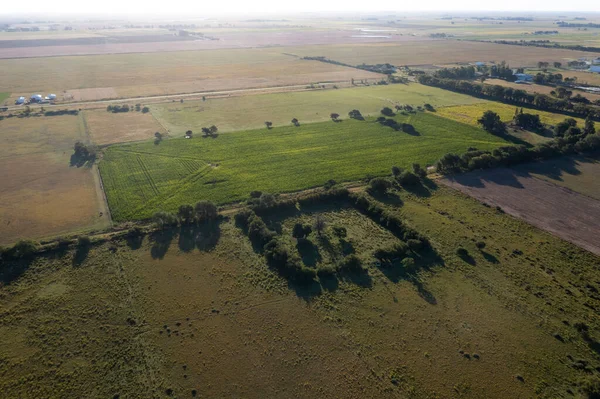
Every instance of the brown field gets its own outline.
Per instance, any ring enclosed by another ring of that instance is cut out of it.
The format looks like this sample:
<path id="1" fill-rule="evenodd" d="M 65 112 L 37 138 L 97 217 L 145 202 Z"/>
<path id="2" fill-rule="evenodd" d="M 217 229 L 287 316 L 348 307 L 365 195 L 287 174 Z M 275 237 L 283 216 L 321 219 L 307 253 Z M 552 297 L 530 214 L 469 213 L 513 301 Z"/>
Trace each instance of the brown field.
<path id="1" fill-rule="evenodd" d="M 25 59 L 0 60 L 0 91 L 13 93 L 11 98 L 35 92 L 56 93 L 60 100 L 64 91 L 78 94 L 77 90 L 101 88 L 103 92 L 109 88 L 114 89 L 118 97 L 187 93 L 201 90 L 238 89 L 279 85 L 307 84 L 325 81 L 349 81 L 353 78 L 357 79 L 376 78 L 382 76 L 370 72 L 313 61 L 305 61 L 286 55 L 275 49 L 242 49 L 230 50 L 136 54 L 46 58 L 36 61 L 39 66 L 35 74 L 30 74 L 29 61 Z M 84 91 L 82 95 L 97 96 Z"/>
<path id="2" fill-rule="evenodd" d="M 15 241 L 20 238 L 44 238 L 86 229 L 94 229 L 106 227 L 108 223 L 107 211 L 98 190 L 96 169 L 70 167 L 69 163 L 73 144 L 76 140 L 86 141 L 86 136 L 79 116 L 54 116 L 47 117 L 11 118 L 0 121 L 0 137 L 4 143 L 0 152 L 0 224 L 0 243 L 7 244 Z M 99 212 L 103 212 L 104 216 L 99 218 Z"/>
<path id="3" fill-rule="evenodd" d="M 83 110 L 91 141 L 98 145 L 103 145 L 130 141 L 147 140 L 154 139 L 155 132 L 159 132 L 163 135 L 167 133 L 160 123 L 149 113 L 131 111 L 126 113 L 109 113 L 105 109 Z"/>
<path id="4" fill-rule="evenodd" d="M 532 177 L 527 173 L 504 168 L 472 172 L 444 179 L 442 183 L 459 190 L 479 200 L 492 206 L 498 206 L 511 215 L 522 219 L 541 229 L 548 231 L 593 253 L 600 255 L 600 242 L 598 238 L 600 231 L 600 201 L 594 199 L 545 181 Z"/>
<path id="5" fill-rule="evenodd" d="M 592 57 L 596 54 L 567 50 L 539 48 L 453 40 L 416 40 L 391 44 L 387 43 L 380 43 L 364 45 L 333 45 L 298 47 L 285 49 L 284 51 L 303 56 L 325 56 L 331 59 L 354 65 L 363 64 L 390 63 L 396 65 L 439 65 L 480 61 L 485 62 L 496 62 L 505 61 L 514 67 L 536 65 L 538 61 L 559 61 L 587 56 Z"/>
<path id="6" fill-rule="evenodd" d="M 484 82 L 487 84 L 499 85 L 505 87 L 510 87 L 516 89 L 524 90 L 530 93 L 536 93 L 549 95 L 552 91 L 556 90 L 556 87 L 543 85 L 533 84 L 535 83 L 527 84 L 519 84 L 499 79 L 488 79 Z M 587 93 L 583 91 L 577 90 L 572 90 L 574 95 L 579 94 L 587 98 L 592 101 L 600 99 L 600 94 Z"/>
<path id="7" fill-rule="evenodd" d="M 99 100 L 116 98 L 118 97 L 117 93 L 113 87 L 109 87 L 105 88 L 99 88 L 77 89 L 72 89 L 68 90 L 62 94 L 62 100 L 67 101 L 92 101 Z M 59 96 L 59 100 L 61 99 Z"/>

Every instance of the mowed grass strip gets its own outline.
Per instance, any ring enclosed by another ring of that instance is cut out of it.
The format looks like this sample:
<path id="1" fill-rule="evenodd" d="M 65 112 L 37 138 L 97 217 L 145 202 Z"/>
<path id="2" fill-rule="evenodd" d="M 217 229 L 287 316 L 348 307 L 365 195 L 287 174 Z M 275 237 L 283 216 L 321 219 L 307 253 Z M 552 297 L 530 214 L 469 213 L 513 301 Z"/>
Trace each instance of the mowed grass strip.
<path id="1" fill-rule="evenodd" d="M 264 127 L 264 121 L 271 121 L 276 126 L 289 125 L 292 118 L 298 118 L 301 123 L 328 121 L 330 113 L 335 112 L 343 116 L 353 109 L 359 109 L 363 115 L 378 114 L 382 107 L 387 106 L 391 107 L 395 104 L 410 104 L 414 106 L 429 103 L 435 107 L 462 104 L 472 104 L 485 101 L 477 98 L 415 83 L 405 85 L 401 84 L 379 86 L 357 87 L 334 90 L 253 95 L 177 103 L 170 103 L 151 105 L 152 114 L 166 126 L 172 134 L 181 135 L 188 129 L 197 130 L 202 126 L 218 125 L 220 132 L 250 129 Z"/>
<path id="2" fill-rule="evenodd" d="M 158 210 L 175 211 L 180 205 L 201 200 L 210 200 L 220 204 L 244 200 L 253 189 L 268 192 L 290 192 L 321 185 L 331 178 L 340 181 L 356 180 L 371 175 L 388 175 L 392 166 L 410 167 L 412 163 L 431 164 L 447 152 L 463 152 L 469 147 L 490 150 L 507 143 L 503 140 L 477 128 L 445 119 L 429 113 L 420 113 L 415 115 L 395 117 L 399 121 L 413 124 L 420 135 L 411 135 L 382 126 L 371 119 L 365 121 L 345 120 L 339 123 L 325 122 L 292 127 L 243 131 L 220 135 L 216 138 L 171 139 L 156 145 L 151 142 L 113 146 L 105 151 L 100 167 L 113 218 L 117 221 L 148 218 Z"/>
<path id="3" fill-rule="evenodd" d="M 477 120 L 482 116 L 484 112 L 490 110 L 496 112 L 500 117 L 503 122 L 508 122 L 512 120 L 514 116 L 516 108 L 520 109 L 523 108 L 523 113 L 535 114 L 539 115 L 542 123 L 553 126 L 570 116 L 547 112 L 525 107 L 518 107 L 511 105 L 489 101 L 481 103 L 466 105 L 451 106 L 437 109 L 437 114 L 442 117 L 473 126 L 478 126 Z M 577 120 L 579 126 L 583 127 L 584 121 L 579 118 L 573 118 Z"/>

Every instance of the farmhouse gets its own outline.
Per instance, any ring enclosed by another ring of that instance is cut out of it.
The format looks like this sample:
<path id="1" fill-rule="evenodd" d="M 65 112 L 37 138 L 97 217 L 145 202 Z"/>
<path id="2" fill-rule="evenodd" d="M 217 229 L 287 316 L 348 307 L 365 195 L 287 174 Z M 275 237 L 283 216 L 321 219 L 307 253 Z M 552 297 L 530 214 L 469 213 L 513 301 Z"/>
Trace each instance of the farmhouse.
<path id="1" fill-rule="evenodd" d="M 16 105 L 21 105 L 25 103 L 25 97 L 22 96 L 18 98 L 15 102 Z"/>
<path id="2" fill-rule="evenodd" d="M 33 103 L 38 103 L 42 101 L 43 99 L 42 95 L 38 94 L 35 94 L 30 97 L 30 101 Z"/>
<path id="3" fill-rule="evenodd" d="M 529 74 L 521 73 L 516 73 L 513 75 L 517 78 L 516 79 L 515 83 L 521 83 L 532 82 L 533 80 L 533 76 Z"/>
<path id="4" fill-rule="evenodd" d="M 600 66 L 591 66 L 589 70 L 590 72 L 599 73 L 600 73 Z"/>

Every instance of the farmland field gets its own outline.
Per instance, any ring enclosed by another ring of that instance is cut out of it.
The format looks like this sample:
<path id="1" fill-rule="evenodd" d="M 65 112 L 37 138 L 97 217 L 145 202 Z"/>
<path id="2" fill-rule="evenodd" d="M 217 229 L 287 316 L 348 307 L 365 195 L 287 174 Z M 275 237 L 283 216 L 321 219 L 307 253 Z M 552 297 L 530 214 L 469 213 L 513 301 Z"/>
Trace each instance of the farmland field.
<path id="1" fill-rule="evenodd" d="M 600 231 L 600 226 L 597 221 L 600 220 L 600 201 L 563 188 L 551 183 L 532 177 L 526 172 L 503 168 L 498 168 L 492 170 L 472 172 L 447 178 L 444 183 L 478 199 L 492 206 L 498 206 L 508 213 L 524 220 L 541 229 L 546 230 L 591 252 L 600 255 L 600 246 L 597 238 Z M 564 212 L 568 207 L 569 213 Z"/>
<path id="2" fill-rule="evenodd" d="M 40 238 L 84 230 L 103 228 L 108 225 L 107 213 L 96 183 L 96 169 L 70 167 L 69 163 L 73 145 L 76 140 L 86 141 L 86 135 L 79 116 L 64 116 L 38 117 L 32 116 L 28 118 L 6 118 L 0 122 L 0 138 L 4 143 L 0 151 L 0 220 L 2 224 L 0 231 L 0 243 L 5 244 L 11 243 L 20 238 Z M 103 217 L 98 216 L 103 211 Z"/>
<path id="3" fill-rule="evenodd" d="M 416 40 L 392 44 L 388 43 L 379 43 L 359 45 L 311 46 L 288 48 L 286 52 L 302 56 L 322 56 L 352 65 L 386 63 L 412 66 L 450 64 L 481 61 L 486 62 L 497 61 L 495 62 L 505 61 L 511 66 L 534 66 L 539 61 L 562 61 L 587 56 L 592 58 L 596 54 L 577 51 L 518 46 L 451 40 L 438 40 L 420 41 Z"/>
<path id="4" fill-rule="evenodd" d="M 4 102 L 6 100 L 10 97 L 10 93 L 2 92 L 0 92 L 0 103 Z"/>
<path id="5" fill-rule="evenodd" d="M 217 125 L 222 132 L 264 127 L 264 121 L 272 121 L 274 126 L 289 125 L 292 118 L 297 118 L 302 123 L 327 121 L 332 111 L 344 116 L 353 109 L 359 109 L 363 115 L 376 114 L 385 106 L 392 107 L 396 104 L 411 104 L 415 106 L 429 103 L 435 107 L 460 104 L 471 104 L 483 101 L 473 97 L 414 83 L 406 85 L 394 85 L 347 88 L 336 90 L 266 94 L 214 99 L 206 101 L 187 101 L 183 103 L 165 103 L 150 106 L 152 113 L 174 134 L 181 135 L 189 129 L 196 130 L 203 126 Z"/>
<path id="6" fill-rule="evenodd" d="M 460 105 L 441 108 L 436 111 L 440 116 L 473 126 L 478 126 L 477 120 L 482 116 L 485 111 L 490 110 L 496 112 L 500 117 L 503 122 L 508 122 L 513 119 L 515 112 L 515 108 L 523 108 L 523 112 L 533 114 L 539 115 L 542 123 L 548 125 L 553 126 L 570 116 L 538 110 L 525 107 L 516 107 L 512 105 L 489 101 L 479 103 L 470 105 Z M 584 122 L 581 118 L 574 118 L 578 121 L 578 126 L 583 126 Z"/>
<path id="7" fill-rule="evenodd" d="M 592 157 L 565 157 L 537 163 L 531 163 L 518 166 L 514 168 L 518 171 L 566 188 L 578 193 L 600 200 L 600 185 L 597 181 L 600 171 L 600 162 L 596 159 Z"/>
<path id="8" fill-rule="evenodd" d="M 150 113 L 145 113 L 134 111 L 123 113 L 112 113 L 108 112 L 104 109 L 86 110 L 83 112 L 90 135 L 90 139 L 97 145 L 111 144 L 120 142 L 145 140 L 154 139 L 155 131 L 165 135 L 165 129 L 154 119 Z"/>
<path id="9" fill-rule="evenodd" d="M 165 238 L 144 239 L 140 246 L 118 240 L 93 247 L 83 259 L 72 249 L 60 256 L 37 258 L 14 284 L 0 286 L 0 304 L 5 308 L 0 326 L 0 388 L 6 396 L 23 398 L 48 397 L 58 393 L 66 397 L 92 396 L 103 397 L 193 397 L 193 389 L 198 397 L 309 397 L 338 398 L 343 391 L 346 397 L 435 397 L 490 398 L 563 397 L 594 376 L 576 367 L 580 358 L 590 370 L 599 365 L 593 350 L 582 340 L 573 325 L 583 320 L 593 332 L 598 329 L 595 256 L 445 187 L 431 188 L 426 197 L 400 192 L 403 205 L 389 210 L 400 214 L 409 224 L 428 235 L 445 263 L 410 278 L 373 264 L 366 264 L 367 280 L 361 286 L 352 279 L 340 279 L 337 286 L 320 287 L 320 293 L 289 289 L 287 282 L 266 266 L 263 257 L 255 253 L 246 235 L 230 220 L 219 223 L 219 242 L 208 251 L 185 248 L 178 232 L 166 240 L 166 250 L 159 258 L 154 248 L 165 245 Z M 368 254 L 375 242 L 369 232 L 388 241 L 393 239 L 359 213 L 322 209 L 302 214 L 303 223 L 320 213 L 332 225 L 348 225 L 348 242 L 356 243 L 357 252 Z M 458 247 L 466 247 L 473 257 L 469 264 L 454 254 Z M 481 240 L 487 244 L 481 252 L 474 245 Z M 326 228 L 323 237 L 332 237 L 331 228 Z"/>
<path id="10" fill-rule="evenodd" d="M 505 87 L 510 87 L 516 90 L 524 90 L 530 93 L 537 93 L 542 94 L 551 95 L 551 92 L 556 90 L 556 87 L 552 86 L 542 85 L 532 83 L 530 84 L 519 84 L 499 79 L 486 79 L 485 84 L 499 85 Z M 582 96 L 587 98 L 591 101 L 600 100 L 600 95 L 586 92 L 578 90 L 572 90 L 574 95 L 580 94 Z"/>
<path id="11" fill-rule="evenodd" d="M 175 210 L 182 204 L 204 199 L 222 203 L 238 201 L 247 198 L 251 191 L 281 192 L 298 190 L 320 185 L 331 179 L 341 181 L 356 180 L 371 175 L 388 175 L 392 165 L 408 168 L 412 163 L 431 164 L 448 152 L 462 152 L 472 145 L 482 150 L 495 148 L 507 142 L 482 130 L 425 113 L 419 113 L 413 116 L 397 116 L 396 120 L 413 124 L 418 135 L 409 135 L 378 124 L 371 119 L 365 121 L 345 120 L 339 123 L 327 122 L 280 128 L 243 131 L 220 135 L 216 138 L 202 138 L 165 140 L 158 146 L 151 142 L 113 146 L 106 150 L 100 167 L 113 217 L 117 220 L 148 218 L 159 209 Z"/>
<path id="12" fill-rule="evenodd" d="M 204 91 L 315 83 L 330 81 L 348 81 L 352 79 L 377 78 L 383 75 L 314 61 L 299 60 L 274 49 L 240 49 L 236 50 L 224 50 L 159 53 L 61 57 L 42 58 L 36 61 L 38 68 L 35 75 L 28 72 L 29 59 L 0 60 L 0 90 L 12 92 L 14 96 L 31 94 L 35 92 L 56 93 L 62 101 L 61 93 L 75 89 L 101 88 L 105 90 L 111 88 L 115 90 L 118 97 L 130 97 L 185 93 Z"/>

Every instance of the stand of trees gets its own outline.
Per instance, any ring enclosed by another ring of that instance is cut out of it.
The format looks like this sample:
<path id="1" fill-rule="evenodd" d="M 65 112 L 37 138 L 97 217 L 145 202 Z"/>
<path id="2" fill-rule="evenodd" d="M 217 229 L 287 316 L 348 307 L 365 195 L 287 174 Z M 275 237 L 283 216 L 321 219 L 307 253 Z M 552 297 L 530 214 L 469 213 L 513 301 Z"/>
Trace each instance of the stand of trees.
<path id="1" fill-rule="evenodd" d="M 481 84 L 473 82 L 448 79 L 442 79 L 429 75 L 421 75 L 418 80 L 422 84 L 429 85 L 478 97 L 487 98 L 503 102 L 517 105 L 533 107 L 542 110 L 553 112 L 557 112 L 580 117 L 586 117 L 590 115 L 592 119 L 600 120 L 600 109 L 580 103 L 573 103 L 566 99 L 556 99 L 543 94 L 530 94 L 523 90 L 515 89 L 498 85 L 493 85 Z"/>

